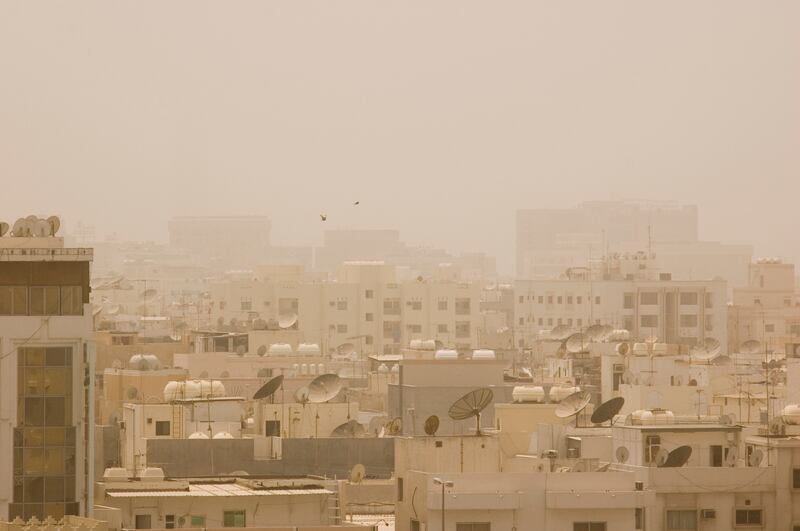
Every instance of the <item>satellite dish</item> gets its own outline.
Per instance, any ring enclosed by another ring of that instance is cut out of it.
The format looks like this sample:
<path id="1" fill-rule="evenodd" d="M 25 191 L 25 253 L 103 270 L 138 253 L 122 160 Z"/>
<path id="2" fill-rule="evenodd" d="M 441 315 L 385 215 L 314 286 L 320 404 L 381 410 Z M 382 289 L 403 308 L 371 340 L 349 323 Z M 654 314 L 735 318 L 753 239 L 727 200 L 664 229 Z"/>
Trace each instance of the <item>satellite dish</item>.
<path id="1" fill-rule="evenodd" d="M 263 357 L 267 352 L 267 347 L 264 345 L 260 345 L 257 350 L 257 354 L 259 357 Z"/>
<path id="2" fill-rule="evenodd" d="M 50 235 L 55 236 L 60 228 L 61 224 L 60 218 L 57 216 L 51 216 L 46 220 L 50 227 Z"/>
<path id="3" fill-rule="evenodd" d="M 25 218 L 20 218 L 16 220 L 13 226 L 12 231 L 14 237 L 25 237 L 29 236 L 29 231 L 27 227 L 28 224 Z"/>
<path id="4" fill-rule="evenodd" d="M 572 331 L 570 327 L 564 324 L 555 326 L 550 332 L 549 335 L 550 339 L 558 341 L 562 341 L 566 339 L 571 335 Z"/>
<path id="5" fill-rule="evenodd" d="M 309 402 L 314 403 L 321 403 L 326 402 L 332 399 L 341 391 L 342 387 L 341 381 L 338 375 L 334 374 L 324 374 L 317 377 L 309 384 L 307 397 Z"/>
<path id="6" fill-rule="evenodd" d="M 448 414 L 452 420 L 464 420 L 472 417 L 476 417 L 477 426 L 476 435 L 480 435 L 480 413 L 493 401 L 493 393 L 491 389 L 487 388 L 481 388 L 472 391 L 463 396 L 451 405 Z"/>
<path id="7" fill-rule="evenodd" d="M 2 237 L 6 234 L 7 234 L 10 228 L 9 224 L 5 222 L 0 222 L 0 237 Z"/>
<path id="8" fill-rule="evenodd" d="M 583 391 L 578 391 L 566 397 L 556 406 L 555 415 L 559 418 L 568 418 L 578 414 L 587 406 L 591 399 L 590 393 Z"/>
<path id="9" fill-rule="evenodd" d="M 155 297 L 157 297 L 158 292 L 157 290 L 153 288 L 149 288 L 149 289 L 144 290 L 143 295 L 144 301 L 148 302 L 152 301 Z"/>
<path id="10" fill-rule="evenodd" d="M 309 391 L 308 387 L 301 387 L 296 390 L 294 397 L 297 402 L 303 404 L 307 403 L 309 401 L 308 394 L 309 396 Z"/>
<path id="11" fill-rule="evenodd" d="M 51 227 L 47 220 L 43 219 L 38 219 L 32 223 L 32 232 L 35 237 L 46 237 L 51 235 Z"/>
<path id="12" fill-rule="evenodd" d="M 614 397 L 600 405 L 593 413 L 590 420 L 594 424 L 601 424 L 614 418 L 619 412 L 623 406 L 625 401 L 623 397 Z"/>
<path id="13" fill-rule="evenodd" d="M 617 447 L 615 454 L 616 458 L 619 463 L 626 463 L 629 458 L 629 452 L 628 448 L 624 446 Z"/>
<path id="14" fill-rule="evenodd" d="M 725 457 L 725 465 L 729 467 L 735 467 L 738 456 L 738 448 L 735 446 L 729 446 L 727 449 L 727 454 Z"/>
<path id="15" fill-rule="evenodd" d="M 654 462 L 656 466 L 661 467 L 665 466 L 670 454 L 671 453 L 662 447 L 658 452 L 655 457 Z"/>
<path id="16" fill-rule="evenodd" d="M 298 317 L 294 312 L 290 314 L 286 314 L 278 316 L 278 324 L 279 328 L 284 329 L 288 329 L 293 327 L 297 323 Z"/>
<path id="17" fill-rule="evenodd" d="M 567 338 L 565 344 L 566 350 L 570 353 L 577 353 L 584 352 L 588 349 L 589 342 L 588 338 L 584 334 L 580 333 L 574 333 Z"/>
<path id="18" fill-rule="evenodd" d="M 692 453 L 692 447 L 684 445 L 676 448 L 668 453 L 667 457 L 663 464 L 659 464 L 658 466 L 667 468 L 682 467 L 687 463 Z M 657 463 L 659 463 L 658 456 L 657 457 Z"/>
<path id="19" fill-rule="evenodd" d="M 356 349 L 354 344 L 350 342 L 339 345 L 336 350 L 338 354 L 346 356 L 351 356 L 356 354 Z"/>
<path id="20" fill-rule="evenodd" d="M 354 465 L 350 472 L 350 483 L 358 484 L 362 482 L 366 474 L 366 471 L 364 465 L 359 463 L 359 464 Z"/>
<path id="21" fill-rule="evenodd" d="M 260 388 L 256 392 L 253 396 L 253 400 L 260 400 L 271 397 L 283 384 L 284 377 L 283 373 L 272 378 L 268 381 Z"/>
<path id="22" fill-rule="evenodd" d="M 129 387 L 127 390 L 126 394 L 127 398 L 132 400 L 137 398 L 139 393 L 137 388 L 133 387 Z"/>
<path id="23" fill-rule="evenodd" d="M 363 434 L 365 430 L 363 426 L 355 420 L 352 419 L 336 427 L 331 433 L 331 437 L 356 437 Z"/>
<path id="24" fill-rule="evenodd" d="M 742 343 L 738 351 L 743 354 L 758 354 L 761 350 L 761 345 L 760 341 L 753 339 L 746 341 Z"/>
<path id="25" fill-rule="evenodd" d="M 402 420 L 400 417 L 396 417 L 389 422 L 386 426 L 386 431 L 390 435 L 398 435 L 401 433 L 402 425 Z"/>
<path id="26" fill-rule="evenodd" d="M 629 343 L 623 343 L 625 342 L 617 344 L 617 345 L 615 349 L 618 354 L 624 356 L 628 355 L 630 351 L 630 347 Z"/>
<path id="27" fill-rule="evenodd" d="M 584 334 L 589 341 L 596 342 L 601 341 L 599 338 L 601 337 L 604 331 L 604 325 L 596 324 L 589 326 L 586 330 Z"/>
<path id="28" fill-rule="evenodd" d="M 636 378 L 633 372 L 629 370 L 626 370 L 622 375 L 622 383 L 631 385 L 635 383 L 636 382 Z"/>
<path id="29" fill-rule="evenodd" d="M 445 347 L 444 343 L 440 340 L 436 339 L 438 340 L 435 340 L 435 350 L 441 350 L 445 348 Z"/>
<path id="30" fill-rule="evenodd" d="M 749 466 L 756 467 L 760 466 L 761 462 L 763 461 L 764 455 L 763 451 L 760 449 L 755 449 L 750 455 L 748 461 Z"/>
<path id="31" fill-rule="evenodd" d="M 727 425 L 732 425 L 733 423 L 732 419 L 730 415 L 724 414 L 720 416 L 720 424 Z"/>
<path id="32" fill-rule="evenodd" d="M 432 415 L 425 420 L 424 426 L 424 430 L 427 435 L 431 436 L 435 435 L 439 427 L 440 422 L 438 416 Z"/>

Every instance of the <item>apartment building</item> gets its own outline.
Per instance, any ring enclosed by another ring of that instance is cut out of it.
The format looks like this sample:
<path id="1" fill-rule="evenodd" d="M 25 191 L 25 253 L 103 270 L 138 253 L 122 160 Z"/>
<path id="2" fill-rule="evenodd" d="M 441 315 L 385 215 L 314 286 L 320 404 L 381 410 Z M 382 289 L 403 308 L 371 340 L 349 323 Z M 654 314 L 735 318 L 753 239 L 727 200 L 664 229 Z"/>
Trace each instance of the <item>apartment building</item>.
<path id="1" fill-rule="evenodd" d="M 93 376 L 92 311 L 89 303 L 91 248 L 64 248 L 63 238 L 52 236 L 41 237 L 0 237 L 0 358 L 0 488 L 0 518 L 5 520 L 53 517 L 57 519 L 65 515 L 89 515 L 92 507 L 93 447 Z"/>

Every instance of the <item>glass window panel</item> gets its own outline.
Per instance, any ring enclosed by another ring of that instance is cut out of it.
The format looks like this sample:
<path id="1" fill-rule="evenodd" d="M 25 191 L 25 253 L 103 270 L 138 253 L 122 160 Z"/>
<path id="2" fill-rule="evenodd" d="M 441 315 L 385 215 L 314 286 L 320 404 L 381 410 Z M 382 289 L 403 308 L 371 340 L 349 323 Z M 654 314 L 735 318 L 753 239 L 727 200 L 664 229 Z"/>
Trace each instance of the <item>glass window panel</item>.
<path id="1" fill-rule="evenodd" d="M 46 366 L 54 367 L 65 366 L 65 353 L 66 349 L 62 348 L 51 348 L 46 348 L 45 361 Z"/>
<path id="2" fill-rule="evenodd" d="M 45 415 L 47 426 L 64 426 L 67 424 L 66 409 L 65 405 L 66 401 L 64 397 L 47 397 L 45 400 Z"/>
<path id="3" fill-rule="evenodd" d="M 55 286 L 49 286 L 44 288 L 45 292 L 45 315 L 59 315 L 60 311 L 60 304 L 59 287 Z"/>
<path id="4" fill-rule="evenodd" d="M 64 483 L 65 489 L 65 499 L 69 501 L 75 500 L 75 476 L 67 476 Z"/>
<path id="5" fill-rule="evenodd" d="M 65 447 L 63 450 L 63 460 L 66 474 L 76 474 L 76 452 L 74 447 Z"/>
<path id="6" fill-rule="evenodd" d="M 11 315 L 13 308 L 13 302 L 12 287 L 8 286 L 0 286 L 0 315 Z"/>
<path id="7" fill-rule="evenodd" d="M 22 476 L 17 476 L 14 478 L 13 489 L 13 497 L 14 501 L 19 503 L 24 501 L 24 490 L 23 486 L 24 484 L 24 480 Z"/>
<path id="8" fill-rule="evenodd" d="M 30 366 L 42 366 L 44 363 L 44 356 L 45 348 L 24 348 L 24 359 L 25 365 Z"/>
<path id="9" fill-rule="evenodd" d="M 28 315 L 28 289 L 24 286 L 17 286 L 12 288 L 13 302 L 13 315 Z"/>
<path id="10" fill-rule="evenodd" d="M 60 519 L 64 516 L 65 512 L 65 507 L 64 503 L 46 503 L 44 507 L 45 513 L 46 515 L 55 519 Z"/>
<path id="11" fill-rule="evenodd" d="M 44 398 L 25 398 L 24 419 L 24 423 L 20 423 L 20 425 L 29 426 L 43 426 L 45 418 L 44 415 Z"/>
<path id="12" fill-rule="evenodd" d="M 73 427 L 69 427 L 69 425 L 66 429 L 65 438 L 65 446 L 75 446 L 75 430 L 77 430 Z"/>
<path id="13" fill-rule="evenodd" d="M 15 428 L 13 433 L 14 439 L 14 446 L 17 447 L 21 447 L 24 445 L 23 442 L 24 441 L 23 434 L 23 429 L 21 428 Z"/>
<path id="14" fill-rule="evenodd" d="M 23 448 L 24 469 L 24 473 L 31 476 L 36 475 L 44 474 L 44 448 Z"/>
<path id="15" fill-rule="evenodd" d="M 45 305 L 44 297 L 45 297 L 44 287 L 37 286 L 30 288 L 30 315 L 44 315 Z"/>
<path id="16" fill-rule="evenodd" d="M 14 475 L 22 475 L 24 470 L 23 463 L 23 448 L 14 448 Z"/>
<path id="17" fill-rule="evenodd" d="M 41 520 L 44 518 L 44 505 L 41 503 L 25 503 L 23 507 L 23 518 L 26 520 L 36 517 Z"/>
<path id="18" fill-rule="evenodd" d="M 38 367 L 28 367 L 25 371 L 25 387 L 24 392 L 26 396 L 35 396 L 42 395 L 44 391 L 44 373 L 42 368 Z"/>
<path id="19" fill-rule="evenodd" d="M 45 444 L 48 446 L 63 446 L 65 443 L 65 428 L 45 428 Z"/>
<path id="20" fill-rule="evenodd" d="M 45 478 L 45 502 L 62 502 L 65 500 L 64 477 L 60 476 L 61 477 L 49 477 Z"/>
<path id="21" fill-rule="evenodd" d="M 26 503 L 35 502 L 41 503 L 44 499 L 44 478 L 40 476 L 35 477 L 24 477 L 24 494 Z"/>
<path id="22" fill-rule="evenodd" d="M 65 515 L 78 515 L 80 506 L 78 502 L 73 502 L 71 503 L 66 503 L 65 506 Z"/>
<path id="23" fill-rule="evenodd" d="M 49 476 L 64 476 L 66 464 L 65 459 L 65 449 L 62 447 L 54 447 L 50 448 L 45 448 L 45 474 Z"/>
<path id="24" fill-rule="evenodd" d="M 23 442 L 23 446 L 28 447 L 36 447 L 43 446 L 44 442 L 44 432 L 43 428 L 25 428 L 24 431 Z"/>
<path id="25" fill-rule="evenodd" d="M 22 518 L 24 517 L 23 508 L 23 503 L 14 503 L 9 505 L 9 522 L 17 518 L 17 517 Z"/>
<path id="26" fill-rule="evenodd" d="M 82 290 L 80 286 L 61 286 L 61 315 L 82 315 Z"/>
<path id="27" fill-rule="evenodd" d="M 49 368 L 44 369 L 44 393 L 47 395 L 52 395 L 63 396 L 69 394 L 68 392 L 67 381 L 71 372 L 64 368 Z"/>

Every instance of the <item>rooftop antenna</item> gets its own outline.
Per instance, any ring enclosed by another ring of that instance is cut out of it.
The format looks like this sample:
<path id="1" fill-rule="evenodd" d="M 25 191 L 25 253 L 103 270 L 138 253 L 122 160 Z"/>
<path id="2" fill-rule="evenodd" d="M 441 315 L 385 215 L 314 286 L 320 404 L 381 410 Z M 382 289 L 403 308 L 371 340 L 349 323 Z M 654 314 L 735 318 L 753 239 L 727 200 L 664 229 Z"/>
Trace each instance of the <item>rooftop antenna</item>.
<path id="1" fill-rule="evenodd" d="M 464 420 L 472 417 L 476 417 L 476 435 L 481 436 L 480 421 L 481 412 L 493 401 L 493 391 L 488 388 L 479 388 L 466 394 L 452 404 L 448 412 L 451 419 L 456 420 Z"/>

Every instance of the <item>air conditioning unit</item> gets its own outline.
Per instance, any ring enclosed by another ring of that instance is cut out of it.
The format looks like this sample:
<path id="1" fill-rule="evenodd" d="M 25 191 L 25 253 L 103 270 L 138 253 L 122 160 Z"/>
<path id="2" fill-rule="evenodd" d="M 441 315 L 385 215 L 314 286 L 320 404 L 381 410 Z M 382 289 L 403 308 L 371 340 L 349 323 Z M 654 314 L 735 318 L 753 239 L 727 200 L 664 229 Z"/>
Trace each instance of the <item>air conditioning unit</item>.
<path id="1" fill-rule="evenodd" d="M 700 512 L 701 518 L 706 520 L 715 519 L 716 517 L 716 513 L 715 509 L 702 509 Z"/>
<path id="2" fill-rule="evenodd" d="M 635 484 L 635 490 L 638 491 L 643 491 L 644 489 L 644 485 L 642 481 L 636 481 Z"/>
<path id="3" fill-rule="evenodd" d="M 566 455 L 568 459 L 577 459 L 579 456 L 579 449 L 577 448 L 571 447 L 573 448 L 567 448 L 567 453 Z"/>

